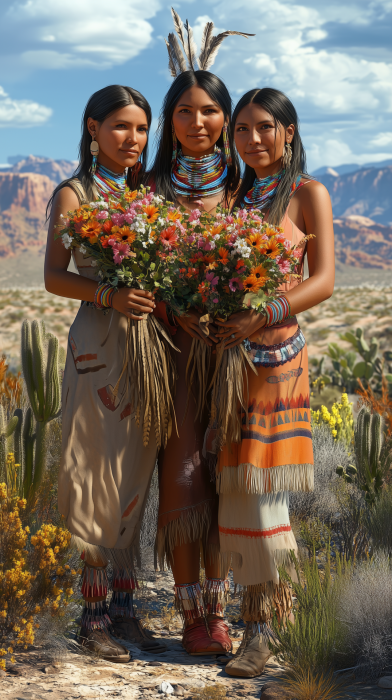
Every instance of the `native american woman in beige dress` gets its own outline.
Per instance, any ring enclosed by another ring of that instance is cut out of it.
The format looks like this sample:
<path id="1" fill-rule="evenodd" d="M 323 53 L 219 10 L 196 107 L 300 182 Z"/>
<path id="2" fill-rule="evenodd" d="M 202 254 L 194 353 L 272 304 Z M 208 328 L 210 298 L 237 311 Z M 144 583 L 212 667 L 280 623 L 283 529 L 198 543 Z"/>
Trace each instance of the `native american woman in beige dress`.
<path id="1" fill-rule="evenodd" d="M 63 442 L 58 491 L 59 508 L 84 559 L 82 591 L 85 600 L 80 641 L 89 650 L 112 661 L 129 661 L 129 651 L 110 636 L 109 629 L 118 637 L 142 643 L 147 650 L 162 651 L 166 648 L 153 640 L 133 614 L 133 592 L 137 584 L 134 572 L 134 559 L 137 554 L 140 525 L 156 460 L 156 444 L 152 435 L 147 446 L 143 446 L 142 426 L 137 427 L 129 390 L 129 380 L 126 368 L 128 350 L 126 341 L 129 318 L 141 323 L 140 313 L 151 313 L 155 307 L 151 293 L 123 288 L 115 293 L 111 288 L 106 307 L 98 304 L 99 279 L 92 260 L 78 248 L 73 256 L 78 275 L 68 270 L 70 255 L 66 240 L 55 239 L 56 228 L 68 212 L 92 201 L 121 193 L 127 185 L 134 189 L 138 186 L 145 166 L 148 132 L 151 122 L 151 110 L 145 98 L 132 88 L 114 85 L 103 89 L 91 96 L 84 113 L 79 166 L 73 178 L 62 183 L 55 191 L 51 204 L 51 214 L 45 270 L 46 289 L 54 294 L 82 300 L 81 306 L 70 329 L 62 399 L 62 420 Z M 110 562 L 113 570 L 112 595 L 109 608 L 105 605 L 109 585 L 105 567 Z"/>

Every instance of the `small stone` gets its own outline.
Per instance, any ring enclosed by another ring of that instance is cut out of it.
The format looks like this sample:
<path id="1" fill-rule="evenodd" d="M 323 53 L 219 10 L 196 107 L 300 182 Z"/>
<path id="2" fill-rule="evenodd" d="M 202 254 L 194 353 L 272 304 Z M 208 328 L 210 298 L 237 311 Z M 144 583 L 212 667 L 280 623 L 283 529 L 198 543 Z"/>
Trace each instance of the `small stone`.
<path id="1" fill-rule="evenodd" d="M 378 682 L 378 686 L 382 688 L 391 689 L 392 689 L 392 676 L 385 676 L 381 678 L 380 678 Z"/>
<path id="2" fill-rule="evenodd" d="M 174 684 L 173 687 L 175 697 L 176 696 L 182 697 L 186 695 L 186 691 L 185 690 L 182 686 L 178 684 Z"/>
<path id="3" fill-rule="evenodd" d="M 147 664 L 149 666 L 161 666 L 163 665 L 162 662 L 156 661 L 152 661 Z"/>
<path id="4" fill-rule="evenodd" d="M 174 694 L 174 690 L 170 683 L 166 681 L 163 681 L 158 687 L 158 692 L 166 695 L 170 695 Z"/>
<path id="5" fill-rule="evenodd" d="M 26 667 L 22 666 L 10 666 L 8 670 L 10 674 L 18 676 L 24 676 L 31 675 L 32 669 L 30 669 L 30 675 L 29 673 L 29 671 Z"/>
<path id="6" fill-rule="evenodd" d="M 5 671 L 2 669 L 0 669 L 0 677 L 5 677 L 7 675 Z"/>
<path id="7" fill-rule="evenodd" d="M 51 665 L 43 668 L 43 672 L 46 674 L 56 674 L 60 673 L 60 669 L 58 667 Z"/>

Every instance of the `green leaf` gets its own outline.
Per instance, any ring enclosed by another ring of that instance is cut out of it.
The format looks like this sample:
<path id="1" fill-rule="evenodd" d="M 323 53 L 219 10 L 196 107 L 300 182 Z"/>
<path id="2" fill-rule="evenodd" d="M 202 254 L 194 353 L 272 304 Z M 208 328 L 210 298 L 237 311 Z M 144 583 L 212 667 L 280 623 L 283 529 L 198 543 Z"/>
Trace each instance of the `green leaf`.
<path id="1" fill-rule="evenodd" d="M 372 364 L 368 362 L 362 361 L 364 362 L 359 362 L 354 366 L 353 371 L 353 375 L 358 378 L 363 378 L 370 379 L 374 373 L 374 369 Z"/>
<path id="2" fill-rule="evenodd" d="M 150 265 L 150 269 L 153 270 L 155 270 L 156 266 L 156 265 L 153 261 Z"/>

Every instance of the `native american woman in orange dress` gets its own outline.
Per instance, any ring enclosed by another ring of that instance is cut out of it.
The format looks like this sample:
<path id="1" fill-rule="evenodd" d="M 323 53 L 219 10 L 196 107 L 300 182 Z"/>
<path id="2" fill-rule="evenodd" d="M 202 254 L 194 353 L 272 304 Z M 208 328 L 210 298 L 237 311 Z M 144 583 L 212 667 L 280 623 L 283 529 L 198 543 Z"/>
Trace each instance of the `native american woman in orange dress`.
<path id="1" fill-rule="evenodd" d="M 313 489 L 313 458 L 310 416 L 307 348 L 296 315 L 330 297 L 334 286 L 334 254 L 332 210 L 329 196 L 324 186 L 305 175 L 305 155 L 298 129 L 297 114 L 290 100 L 278 90 L 265 88 L 250 91 L 241 98 L 234 112 L 232 121 L 237 149 L 246 167 L 234 206 L 262 209 L 267 221 L 282 228 L 291 246 L 296 245 L 299 275 L 290 277 L 280 289 L 277 301 L 268 305 L 263 315 L 251 310 L 234 314 L 225 322 L 216 322 L 227 349 L 243 342 L 257 370 L 257 376 L 248 369 L 249 395 L 248 426 L 244 417 L 240 444 L 225 445 L 218 456 L 216 481 L 219 498 L 219 530 L 221 556 L 232 565 L 234 581 L 242 586 L 242 612 L 246 627 L 242 644 L 234 657 L 225 667 L 228 675 L 250 677 L 261 674 L 269 655 L 268 638 L 271 633 L 270 622 L 274 610 L 282 621 L 289 616 L 292 605 L 290 589 L 279 577 L 278 566 L 290 567 L 290 551 L 296 551 L 296 542 L 289 521 L 289 491 L 308 491 Z M 308 259 L 309 279 L 303 280 L 304 254 Z M 267 254 L 275 255 L 272 238 Z"/>

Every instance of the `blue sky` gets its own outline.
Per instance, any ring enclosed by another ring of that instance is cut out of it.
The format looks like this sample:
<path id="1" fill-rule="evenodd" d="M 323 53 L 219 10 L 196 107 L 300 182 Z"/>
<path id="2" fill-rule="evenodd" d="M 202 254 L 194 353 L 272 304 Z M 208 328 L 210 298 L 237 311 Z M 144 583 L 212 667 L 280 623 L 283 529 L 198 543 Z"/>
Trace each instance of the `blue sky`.
<path id="1" fill-rule="evenodd" d="M 213 20 L 218 31 L 229 29 L 257 33 L 255 38 L 230 37 L 224 42 L 212 70 L 227 83 L 235 103 L 243 92 L 254 87 L 272 86 L 287 92 L 298 110 L 310 171 L 320 166 L 381 160 L 392 156 L 392 0 L 297 0 L 249 0 L 242 2 L 235 0 L 184 0 L 173 5 L 183 19 L 189 18 L 199 44 L 203 22 Z M 0 0 L 0 163 L 5 163 L 8 156 L 31 153 L 56 158 L 76 159 L 81 116 L 85 103 L 92 92 L 111 83 L 128 84 L 140 90 L 149 99 L 156 120 L 165 93 L 170 83 L 164 38 L 172 28 L 170 5 L 157 0 Z"/>

